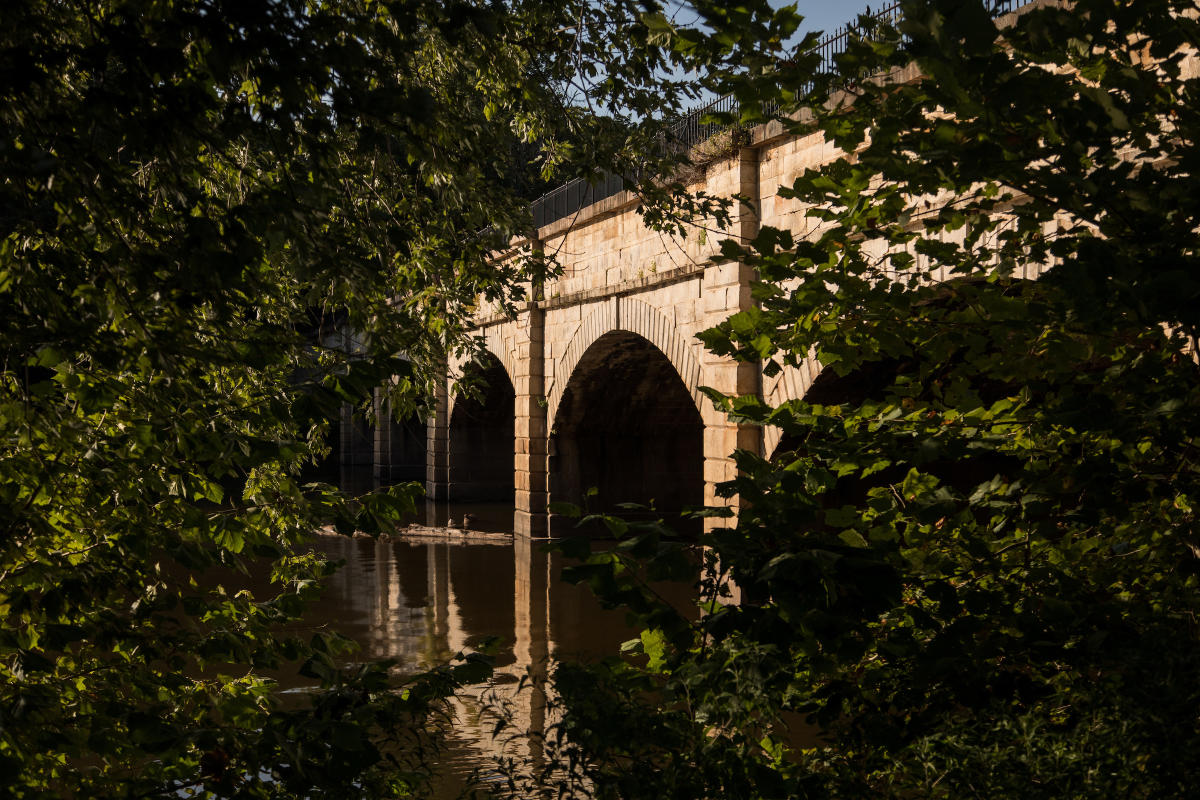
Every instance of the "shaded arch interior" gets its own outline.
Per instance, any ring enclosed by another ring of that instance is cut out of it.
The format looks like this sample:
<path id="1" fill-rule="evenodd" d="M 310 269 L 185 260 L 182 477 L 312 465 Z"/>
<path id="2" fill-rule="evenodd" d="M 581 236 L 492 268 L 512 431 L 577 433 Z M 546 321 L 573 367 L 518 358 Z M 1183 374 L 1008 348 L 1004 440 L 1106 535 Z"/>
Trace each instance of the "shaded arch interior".
<path id="1" fill-rule="evenodd" d="M 385 406 L 383 410 L 385 417 L 380 423 L 382 430 L 379 445 L 379 461 L 378 470 L 381 483 L 390 484 L 415 481 L 424 482 L 426 475 L 427 428 L 425 420 L 415 413 L 399 419 L 394 417 L 390 407 Z"/>
<path id="2" fill-rule="evenodd" d="M 576 503 L 592 510 L 637 517 L 639 513 L 618 507 L 622 502 L 654 506 L 656 515 L 672 515 L 685 507 L 698 506 L 703 502 L 703 423 L 692 396 L 667 357 L 644 337 L 619 329 L 600 336 L 581 357 L 562 396 L 552 432 L 549 471 L 551 499 Z"/>
<path id="3" fill-rule="evenodd" d="M 514 436 L 515 390 L 506 370 L 497 358 L 488 354 L 465 370 L 460 385 L 467 392 L 456 399 L 449 420 L 449 499 L 454 502 L 487 501 L 513 502 L 514 496 Z"/>

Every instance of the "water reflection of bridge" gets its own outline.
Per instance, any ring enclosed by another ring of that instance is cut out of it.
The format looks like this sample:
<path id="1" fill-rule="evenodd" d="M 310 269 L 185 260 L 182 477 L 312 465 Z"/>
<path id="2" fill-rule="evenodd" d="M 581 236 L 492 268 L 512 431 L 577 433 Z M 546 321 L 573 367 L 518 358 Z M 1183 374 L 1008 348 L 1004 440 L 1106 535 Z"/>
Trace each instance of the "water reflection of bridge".
<path id="1" fill-rule="evenodd" d="M 505 754 L 536 762 L 542 756 L 538 738 L 547 727 L 547 678 L 552 654 L 614 653 L 619 642 L 631 636 L 619 615 L 601 610 L 586 589 L 557 581 L 558 558 L 521 536 L 513 544 L 407 543 L 323 536 L 318 547 L 330 557 L 347 562 L 331 579 L 328 591 L 316 611 L 316 617 L 359 641 L 367 658 L 394 658 L 413 669 L 445 663 L 456 654 L 476 648 L 486 637 L 499 636 L 504 640 L 497 655 L 496 698 L 509 706 L 516 731 L 533 734 L 506 745 L 491 738 L 492 725 L 483 714 L 483 686 L 467 692 L 455 701 L 456 724 L 451 736 L 449 757 L 464 769 L 489 763 L 492 756 Z M 513 586 L 511 605 L 507 600 L 507 585 Z"/>

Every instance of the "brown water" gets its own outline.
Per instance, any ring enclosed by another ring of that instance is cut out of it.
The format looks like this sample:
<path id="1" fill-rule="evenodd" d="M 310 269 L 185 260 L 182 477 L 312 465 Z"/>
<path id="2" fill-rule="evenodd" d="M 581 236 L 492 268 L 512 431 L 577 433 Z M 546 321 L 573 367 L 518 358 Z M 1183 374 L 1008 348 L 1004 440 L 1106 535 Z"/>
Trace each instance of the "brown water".
<path id="1" fill-rule="evenodd" d="M 334 629 L 357 641 L 363 649 L 356 659 L 398 659 L 402 670 L 416 670 L 445 663 L 459 653 L 471 652 L 492 636 L 501 638 L 495 656 L 496 674 L 491 686 L 470 688 L 452 704 L 454 717 L 442 761 L 446 771 L 439 796 L 453 797 L 473 769 L 485 776 L 493 771 L 494 757 L 502 753 L 522 759 L 540 759 L 536 736 L 548 727 L 553 696 L 545 681 L 555 659 L 596 658 L 617 653 L 621 643 L 638 633 L 627 626 L 623 612 L 603 610 L 586 587 L 568 584 L 559 579 L 563 558 L 540 543 L 518 538 L 507 542 L 467 543 L 451 539 L 444 541 L 391 541 L 329 536 L 317 539 L 314 548 L 343 564 L 310 614 L 309 623 Z M 533 740 L 504 743 L 492 739 L 493 724 L 484 713 L 488 694 L 508 702 L 515 727 L 535 733 Z M 495 528 L 504 517 L 504 509 L 473 508 L 473 525 Z M 688 605 L 686 596 L 679 597 L 680 606 Z"/>

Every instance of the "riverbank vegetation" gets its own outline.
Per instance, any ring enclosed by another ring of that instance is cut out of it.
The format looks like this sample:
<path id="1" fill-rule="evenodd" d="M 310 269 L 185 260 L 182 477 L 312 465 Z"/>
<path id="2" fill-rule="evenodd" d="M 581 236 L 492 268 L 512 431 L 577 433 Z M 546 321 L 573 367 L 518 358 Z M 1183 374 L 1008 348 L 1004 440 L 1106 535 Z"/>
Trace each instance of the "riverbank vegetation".
<path id="1" fill-rule="evenodd" d="M 685 623 L 632 580 L 627 553 L 649 553 L 648 568 L 670 570 L 679 553 L 660 529 L 634 532 L 618 553 L 596 554 L 576 576 L 639 610 L 648 627 L 639 644 L 646 668 L 612 665 L 582 681 L 576 671 L 559 673 L 567 716 L 560 744 L 572 754 L 541 780 L 591 788 L 602 797 L 1183 797 L 1195 792 L 1200 721 L 1200 551 L 1195 540 L 1200 425 L 1196 165 L 1197 13 L 1192 2 L 1043 4 L 997 21 L 980 2 L 904 2 L 902 21 L 868 24 L 839 59 L 840 74 L 815 79 L 803 58 L 779 64 L 769 78 L 728 84 L 746 102 L 775 101 L 784 113 L 806 106 L 812 115 L 780 122 L 801 135 L 818 130 L 847 156 L 798 176 L 779 193 L 808 209 L 806 233 L 764 229 L 752 243 L 725 242 L 724 257 L 757 267 L 759 309 L 737 314 L 702 337 L 712 351 L 763 365 L 765 378 L 810 362 L 820 373 L 804 395 L 768 405 L 760 397 L 712 397 L 736 419 L 783 433 L 774 454 L 738 453 L 741 477 L 725 488 L 744 503 L 735 527 L 706 537 L 708 611 L 698 624 Z M 662 25 L 671 46 L 705 61 L 721 60 L 755 28 L 721 7 L 700 5 L 719 37 Z M 815 726 L 820 740 L 795 736 L 799 717 Z"/>
<path id="2" fill-rule="evenodd" d="M 556 3 L 118 1 L 80 4 L 18 0 L 0 10 L 0 348 L 0 503 L 0 793 L 7 797 L 142 797 L 204 795 L 255 797 L 396 796 L 422 786 L 423 722 L 449 691 L 486 671 L 478 660 L 445 667 L 395 689 L 386 664 L 348 668 L 335 634 L 297 640 L 277 633 L 299 615 L 329 567 L 299 547 L 318 527 L 379 532 L 412 507 L 419 490 L 410 485 L 352 500 L 300 476 L 331 447 L 329 419 L 381 386 L 397 415 L 421 407 L 449 352 L 471 348 L 469 314 L 480 298 L 517 303 L 529 262 L 502 271 L 487 256 L 528 227 L 528 197 L 543 185 L 622 166 L 639 148 L 617 116 L 642 117 L 672 100 L 635 7 L 622 1 L 566 8 Z M 322 687 L 284 706 L 269 675 L 290 661 Z M 263 597 L 242 590 L 237 579 L 206 580 L 213 570 L 247 570 L 273 569 L 277 588 Z M 602 128 L 587 104 L 619 111 Z"/>
<path id="3" fill-rule="evenodd" d="M 677 25 L 652 3 L 461 3 L 116 1 L 81 5 L 21 0 L 2 11 L 0 371 L 0 785 L 10 797 L 349 797 L 421 794 L 426 784 L 424 722 L 456 685 L 487 673 L 476 658 L 397 684 L 386 663 L 344 668 L 337 636 L 296 640 L 278 632 L 299 615 L 329 567 L 297 548 L 320 525 L 379 532 L 413 506 L 411 486 L 352 499 L 300 477 L 328 449 L 328 419 L 381 385 L 397 414 L 423 406 L 449 352 L 470 347 L 469 314 L 479 297 L 512 304 L 545 263 L 536 256 L 500 272 L 487 255 L 528 228 L 528 197 L 548 182 L 604 173 L 647 175 L 646 154 L 662 154 L 660 121 L 688 101 L 691 81 L 740 98 L 745 127 L 767 115 L 801 135 L 819 130 L 848 154 L 780 190 L 808 208 L 805 234 L 764 229 L 752 243 L 726 242 L 722 256 L 759 269 L 758 308 L 704 334 L 713 352 L 763 364 L 766 379 L 815 357 L 822 371 L 804 398 L 711 397 L 739 421 L 783 431 L 775 454 L 738 453 L 740 517 L 703 539 L 705 613 L 697 623 L 661 603 L 630 576 L 680 577 L 694 555 L 659 525 L 630 525 L 616 553 L 590 553 L 575 573 L 646 624 L 631 660 L 558 671 L 555 692 L 568 713 L 550 740 L 545 770 L 512 764 L 512 794 L 617 797 L 1172 797 L 1192 792 L 1200 734 L 1197 338 L 1200 334 L 1195 60 L 1200 28 L 1191 0 L 1075 0 L 997 21 L 981 1 L 911 0 L 896 24 L 868 23 L 827 75 L 814 55 L 780 48 L 798 22 L 790 9 L 694 2 L 700 24 Z M 252 559 L 272 562 L 278 588 L 270 597 L 204 587 L 189 577 L 213 568 L 244 570 Z M 282 705 L 268 673 L 291 661 L 322 688 Z M 687 200 L 645 185 L 651 223 L 686 227 Z M 333 319 L 361 336 L 362 348 L 322 347 Z M 789 735 L 805 719 L 820 738 Z"/>

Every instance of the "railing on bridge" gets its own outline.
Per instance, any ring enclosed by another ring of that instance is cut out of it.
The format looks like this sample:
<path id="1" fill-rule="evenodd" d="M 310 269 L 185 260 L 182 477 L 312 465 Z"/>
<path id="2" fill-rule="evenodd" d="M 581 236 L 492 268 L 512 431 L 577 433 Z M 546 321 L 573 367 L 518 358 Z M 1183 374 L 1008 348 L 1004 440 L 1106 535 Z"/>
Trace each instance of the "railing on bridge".
<path id="1" fill-rule="evenodd" d="M 608 175 L 595 185 L 584 179 L 575 179 L 543 195 L 530 206 L 536 229 L 573 215 L 584 208 L 621 192 L 626 186 L 621 176 Z M 703 122 L 704 117 L 722 114 L 740 113 L 741 106 L 732 95 L 727 95 L 689 112 L 670 128 L 671 143 L 682 148 L 690 148 L 734 126 L 717 121 Z M 820 55 L 818 71 L 829 72 L 835 70 L 835 57 L 846 51 L 850 37 L 857 26 L 847 25 L 838 28 L 822 37 L 814 50 Z M 1031 0 L 988 0 L 992 13 L 996 16 L 1007 13 L 1027 4 Z M 871 14 L 872 18 L 886 22 L 897 22 L 901 16 L 901 2 L 893 1 L 879 11 Z M 773 113 L 776 109 L 770 106 L 763 109 L 765 116 Z"/>

